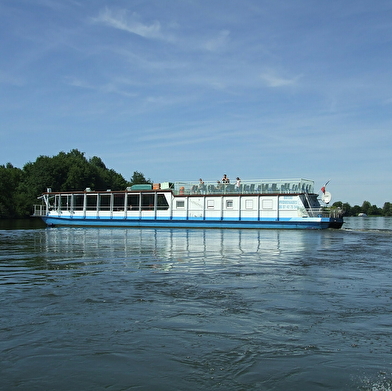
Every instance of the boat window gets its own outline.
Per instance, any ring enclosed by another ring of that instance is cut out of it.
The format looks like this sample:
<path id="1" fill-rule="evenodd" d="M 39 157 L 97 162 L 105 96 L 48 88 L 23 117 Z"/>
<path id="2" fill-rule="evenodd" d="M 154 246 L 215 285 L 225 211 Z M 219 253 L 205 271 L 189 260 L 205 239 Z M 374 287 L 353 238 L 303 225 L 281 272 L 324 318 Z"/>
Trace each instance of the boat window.
<path id="1" fill-rule="evenodd" d="M 158 194 L 157 197 L 157 209 L 160 210 L 165 210 L 169 209 L 169 205 L 164 194 Z"/>
<path id="2" fill-rule="evenodd" d="M 87 194 L 86 197 L 86 210 L 96 210 L 97 208 L 97 194 Z"/>
<path id="3" fill-rule="evenodd" d="M 272 199 L 263 199 L 262 202 L 262 209 L 273 209 L 273 204 Z"/>
<path id="4" fill-rule="evenodd" d="M 74 201 L 73 199 L 74 204 L 73 209 L 76 210 L 83 210 L 84 202 L 84 195 L 82 194 L 75 194 L 74 197 Z"/>
<path id="5" fill-rule="evenodd" d="M 116 211 L 123 211 L 124 209 L 125 194 L 124 193 L 120 193 L 116 194 L 116 192 L 113 196 L 113 210 Z"/>
<path id="6" fill-rule="evenodd" d="M 100 194 L 100 210 L 110 210 L 110 206 L 111 194 Z"/>
<path id="7" fill-rule="evenodd" d="M 233 200 L 226 200 L 226 208 L 233 208 Z"/>
<path id="8" fill-rule="evenodd" d="M 128 194 L 127 197 L 127 209 L 130 210 L 139 210 L 139 204 L 140 194 Z"/>
<path id="9" fill-rule="evenodd" d="M 59 208 L 62 210 L 70 210 L 71 206 L 71 195 L 62 195 L 59 197 L 59 201 L 60 203 Z"/>
<path id="10" fill-rule="evenodd" d="M 253 201 L 252 199 L 248 199 L 246 200 L 245 201 L 245 208 L 248 209 L 253 209 Z"/>
<path id="11" fill-rule="evenodd" d="M 146 194 L 142 194 L 142 200 L 141 209 L 144 210 L 154 210 L 154 194 L 148 193 L 149 194 L 145 193 Z"/>
<path id="12" fill-rule="evenodd" d="M 207 200 L 207 208 L 209 208 L 213 209 L 214 207 L 214 200 Z"/>
<path id="13" fill-rule="evenodd" d="M 176 200 L 176 208 L 184 208 L 185 206 L 185 201 L 183 200 Z"/>

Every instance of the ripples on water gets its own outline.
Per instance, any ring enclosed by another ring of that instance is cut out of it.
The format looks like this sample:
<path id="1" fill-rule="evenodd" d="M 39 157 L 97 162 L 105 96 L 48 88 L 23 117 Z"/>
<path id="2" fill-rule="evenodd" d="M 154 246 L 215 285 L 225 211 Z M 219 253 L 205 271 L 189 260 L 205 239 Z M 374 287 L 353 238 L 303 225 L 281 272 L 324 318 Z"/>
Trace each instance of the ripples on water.
<path id="1" fill-rule="evenodd" d="M 390 340 L 392 301 L 391 280 L 392 274 L 391 257 L 392 221 L 386 218 L 370 219 L 351 218 L 343 229 L 318 231 L 256 230 L 89 229 L 73 228 L 0 230 L 0 369 L 1 389 L 38 390 L 48 389 L 123 390 L 392 390 L 392 351 Z"/>

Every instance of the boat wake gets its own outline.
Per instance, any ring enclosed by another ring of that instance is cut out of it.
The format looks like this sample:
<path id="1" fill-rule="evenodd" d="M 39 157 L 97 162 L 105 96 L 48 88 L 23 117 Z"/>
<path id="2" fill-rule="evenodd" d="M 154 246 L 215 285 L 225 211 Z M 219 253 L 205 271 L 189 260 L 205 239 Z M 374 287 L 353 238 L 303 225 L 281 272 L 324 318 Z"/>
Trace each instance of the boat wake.
<path id="1" fill-rule="evenodd" d="M 386 372 L 380 371 L 378 375 L 377 374 L 377 379 L 366 378 L 361 381 L 362 385 L 359 389 L 359 390 L 364 391 L 392 391 L 392 374 L 387 374 Z"/>

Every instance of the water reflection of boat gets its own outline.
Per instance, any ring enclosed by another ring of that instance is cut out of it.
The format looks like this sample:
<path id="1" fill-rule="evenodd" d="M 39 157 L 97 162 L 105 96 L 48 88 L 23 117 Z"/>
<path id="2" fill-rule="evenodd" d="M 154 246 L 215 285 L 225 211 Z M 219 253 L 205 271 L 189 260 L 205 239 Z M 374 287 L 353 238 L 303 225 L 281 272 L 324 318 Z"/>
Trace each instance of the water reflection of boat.
<path id="1" fill-rule="evenodd" d="M 35 205 L 34 216 L 41 217 L 48 226 L 67 226 L 140 227 L 193 228 L 275 228 L 309 229 L 340 228 L 343 223 L 341 211 L 324 207 L 319 203 L 318 194 L 314 193 L 314 182 L 303 179 L 267 181 L 260 180 L 243 181 L 239 187 L 229 184 L 222 184 L 219 188 L 211 183 L 196 184 L 191 182 L 165 183 L 153 185 L 136 185 L 124 191 L 93 191 L 89 189 L 77 192 L 54 192 L 49 189 L 41 197 L 42 205 Z M 330 198 L 325 203 L 329 202 Z"/>
<path id="2" fill-rule="evenodd" d="M 89 264 L 106 263 L 113 259 L 122 259 L 125 264 L 136 261 L 138 268 L 154 268 L 165 269 L 170 268 L 185 261 L 195 263 L 240 263 L 244 261 L 249 262 L 275 262 L 279 260 L 284 252 L 302 253 L 307 245 L 314 249 L 315 241 L 325 237 L 325 235 L 312 236 L 312 241 L 309 241 L 309 232 L 302 230 L 275 230 L 199 229 L 123 229 L 119 228 L 103 229 L 70 229 L 66 228 L 57 230 L 44 230 L 45 240 L 41 240 L 39 245 L 44 247 L 48 253 L 52 263 L 55 267 L 78 268 Z"/>

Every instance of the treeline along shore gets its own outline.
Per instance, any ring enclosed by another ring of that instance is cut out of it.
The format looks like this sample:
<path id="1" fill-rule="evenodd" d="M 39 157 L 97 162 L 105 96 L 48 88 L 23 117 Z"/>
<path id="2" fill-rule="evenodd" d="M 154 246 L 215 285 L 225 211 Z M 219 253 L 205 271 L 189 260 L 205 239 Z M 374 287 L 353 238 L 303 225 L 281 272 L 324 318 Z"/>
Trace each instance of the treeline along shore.
<path id="1" fill-rule="evenodd" d="M 95 190 L 123 190 L 137 183 L 153 183 L 141 173 L 135 170 L 129 182 L 120 174 L 106 167 L 101 158 L 95 156 L 89 159 L 85 157 L 83 152 L 74 149 L 67 153 L 61 152 L 54 157 L 42 156 L 38 157 L 35 162 L 29 162 L 21 169 L 13 167 L 11 163 L 0 165 L 0 218 L 25 218 L 31 216 L 33 204 L 37 204 L 37 197 L 49 188 L 55 191 L 79 191 L 89 187 Z"/>
<path id="2" fill-rule="evenodd" d="M 123 190 L 134 184 L 152 183 L 151 179 L 146 179 L 141 172 L 135 171 L 128 182 L 120 173 L 106 167 L 101 158 L 95 156 L 89 159 L 85 157 L 83 152 L 74 149 L 67 153 L 61 152 L 54 157 L 40 156 L 33 162 L 26 163 L 22 169 L 14 167 L 11 163 L 0 165 L 0 218 L 25 218 L 30 216 L 32 212 L 32 207 L 37 201 L 37 197 L 49 187 L 54 191 L 77 191 L 87 188 L 91 188 L 95 190 Z M 391 202 L 385 202 L 382 208 L 372 204 L 368 201 L 364 201 L 361 206 L 357 205 L 353 206 L 339 201 L 331 206 L 343 208 L 346 216 L 355 216 L 361 213 L 371 216 L 392 216 L 392 206 Z"/>

